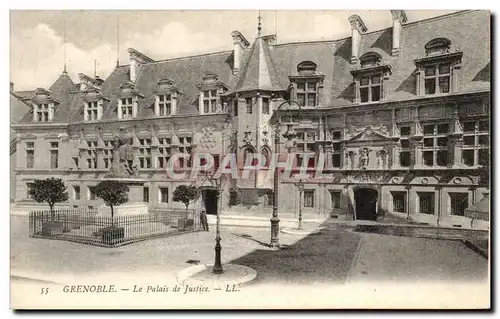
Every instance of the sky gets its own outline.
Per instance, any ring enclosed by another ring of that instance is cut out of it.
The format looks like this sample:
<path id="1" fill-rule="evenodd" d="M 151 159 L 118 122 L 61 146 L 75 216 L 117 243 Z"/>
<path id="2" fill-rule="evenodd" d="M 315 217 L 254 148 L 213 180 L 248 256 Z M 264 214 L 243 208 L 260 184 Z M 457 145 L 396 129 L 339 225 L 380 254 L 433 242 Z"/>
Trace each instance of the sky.
<path id="1" fill-rule="evenodd" d="M 118 50 L 120 64 L 128 64 L 128 56 L 127 49 L 131 47 L 157 60 L 221 51 L 232 50 L 231 31 L 238 30 L 251 42 L 256 38 L 259 10 L 229 11 L 174 10 L 166 11 L 93 11 L 89 10 L 69 11 L 29 11 L 13 10 L 10 14 L 10 81 L 14 83 L 15 90 L 31 90 L 41 87 L 48 88 L 61 74 L 66 63 L 69 76 L 76 82 L 78 73 L 84 73 L 93 77 L 95 69 L 98 76 L 106 78 L 116 65 Z M 347 18 L 353 14 L 358 14 L 363 20 L 369 32 L 392 26 L 392 18 L 389 10 L 353 11 L 303 11 L 295 10 L 283 11 L 261 11 L 263 34 L 277 34 L 278 43 L 318 40 L 332 40 L 350 36 L 350 26 Z M 455 10 L 441 11 L 406 11 L 408 23 L 453 12 Z"/>

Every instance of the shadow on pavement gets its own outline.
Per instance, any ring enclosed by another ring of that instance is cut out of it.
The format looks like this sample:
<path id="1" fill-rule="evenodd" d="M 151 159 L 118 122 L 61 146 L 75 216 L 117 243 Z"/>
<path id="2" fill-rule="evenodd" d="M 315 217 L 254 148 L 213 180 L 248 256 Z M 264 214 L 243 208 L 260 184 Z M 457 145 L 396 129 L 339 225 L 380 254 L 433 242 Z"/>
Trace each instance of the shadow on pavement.
<path id="1" fill-rule="evenodd" d="M 259 249 L 232 261 L 230 263 L 242 265 L 252 268 L 258 273 L 256 282 L 288 284 L 341 283 L 345 281 L 352 265 L 361 235 L 339 229 L 325 228 L 320 233 L 306 236 L 293 244 L 279 250 Z M 267 244 L 261 243 L 263 245 L 268 246 Z"/>

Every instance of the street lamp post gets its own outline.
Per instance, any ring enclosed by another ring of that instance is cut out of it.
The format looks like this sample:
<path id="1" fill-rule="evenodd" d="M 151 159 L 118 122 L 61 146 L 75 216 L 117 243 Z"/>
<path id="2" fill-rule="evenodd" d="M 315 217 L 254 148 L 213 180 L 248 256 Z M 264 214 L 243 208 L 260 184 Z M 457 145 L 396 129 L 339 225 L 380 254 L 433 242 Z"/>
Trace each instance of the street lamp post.
<path id="1" fill-rule="evenodd" d="M 299 217 L 298 230 L 302 230 L 302 196 L 304 188 L 304 184 L 301 179 L 296 185 L 298 189 L 299 193 Z"/>
<path id="2" fill-rule="evenodd" d="M 271 241 L 269 246 L 273 248 L 279 247 L 279 222 L 280 220 L 278 216 L 278 200 L 279 178 L 279 171 L 275 166 L 274 171 L 273 196 L 273 209 L 272 218 L 270 219 L 271 225 Z M 286 104 L 296 104 L 300 110 L 301 105 L 295 101 L 291 100 L 288 100 L 281 103 L 276 110 L 277 118 L 275 129 L 274 143 L 275 149 L 275 156 L 277 157 L 280 152 L 280 148 L 279 146 L 280 142 L 281 126 L 280 117 L 278 113 L 282 106 Z M 283 137 L 293 137 L 289 134 Z M 290 130 L 291 125 L 289 125 L 288 128 Z"/>
<path id="3" fill-rule="evenodd" d="M 216 240 L 215 251 L 215 260 L 214 265 L 212 271 L 215 274 L 219 274 L 223 273 L 223 269 L 221 261 L 221 247 L 220 240 L 221 242 L 220 231 L 220 217 L 221 195 L 221 180 L 219 179 L 220 180 L 216 180 L 217 190 L 217 200 L 216 223 L 216 235 L 215 242 Z"/>

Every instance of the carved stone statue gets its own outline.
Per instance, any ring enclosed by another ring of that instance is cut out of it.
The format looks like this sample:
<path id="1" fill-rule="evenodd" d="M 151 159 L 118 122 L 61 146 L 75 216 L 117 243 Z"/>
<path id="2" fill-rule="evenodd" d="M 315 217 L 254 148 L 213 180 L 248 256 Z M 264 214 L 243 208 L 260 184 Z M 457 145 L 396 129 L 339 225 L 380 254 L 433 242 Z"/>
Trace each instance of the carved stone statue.
<path id="1" fill-rule="evenodd" d="M 369 149 L 367 148 L 365 148 L 361 150 L 359 158 L 359 164 L 360 168 L 365 169 L 368 167 L 369 161 Z"/>
<path id="2" fill-rule="evenodd" d="M 132 149 L 132 138 L 126 135 L 121 137 L 115 135 L 112 145 L 113 145 L 112 156 L 113 154 L 111 169 L 112 173 L 118 175 L 125 175 L 126 172 L 129 175 L 133 175 L 137 172 L 137 168 L 134 164 L 134 153 Z"/>

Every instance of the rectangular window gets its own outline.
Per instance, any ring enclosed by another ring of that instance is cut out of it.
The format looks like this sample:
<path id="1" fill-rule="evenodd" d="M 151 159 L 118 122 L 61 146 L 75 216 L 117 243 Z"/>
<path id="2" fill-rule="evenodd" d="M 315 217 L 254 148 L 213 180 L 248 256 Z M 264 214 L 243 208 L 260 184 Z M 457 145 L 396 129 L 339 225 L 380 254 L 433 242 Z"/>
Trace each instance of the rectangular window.
<path id="1" fill-rule="evenodd" d="M 381 75 L 371 75 L 373 76 L 368 76 L 360 78 L 360 99 L 362 103 L 369 102 L 375 102 L 381 100 Z"/>
<path id="2" fill-rule="evenodd" d="M 229 203 L 230 206 L 234 206 L 238 204 L 237 199 L 238 195 L 237 197 L 237 192 L 232 190 L 231 192 L 230 190 Z"/>
<path id="3" fill-rule="evenodd" d="M 27 142 L 26 145 L 26 167 L 29 168 L 33 168 L 34 166 L 34 157 L 35 153 L 34 146 L 34 142 Z"/>
<path id="4" fill-rule="evenodd" d="M 262 110 L 263 114 L 270 114 L 270 105 L 269 98 L 263 98 L 262 101 Z"/>
<path id="5" fill-rule="evenodd" d="M 26 185 L 26 191 L 27 189 L 26 195 L 26 197 L 28 200 L 32 200 L 33 199 L 31 195 L 30 196 L 30 191 L 34 185 L 34 183 L 30 182 L 29 181 Z"/>
<path id="6" fill-rule="evenodd" d="M 73 186 L 74 192 L 74 199 L 76 200 L 80 200 L 80 186 L 75 186 L 77 185 Z"/>
<path id="7" fill-rule="evenodd" d="M 204 91 L 203 96 L 204 113 L 216 113 L 217 110 L 218 98 L 217 90 L 208 90 Z"/>
<path id="8" fill-rule="evenodd" d="M 98 160 L 98 152 L 96 148 L 97 148 L 97 141 L 88 141 L 87 144 L 88 144 L 87 153 L 87 168 L 90 169 L 96 169 L 98 165 L 97 166 Z"/>
<path id="9" fill-rule="evenodd" d="M 332 157 L 332 166 L 335 168 L 340 168 L 341 166 L 341 154 L 333 154 Z"/>
<path id="10" fill-rule="evenodd" d="M 151 139 L 139 139 L 139 147 L 138 151 L 139 151 L 138 155 L 140 168 L 144 169 L 145 168 L 151 168 Z"/>
<path id="11" fill-rule="evenodd" d="M 424 214 L 434 214 L 434 207 L 435 201 L 434 203 L 435 193 L 433 192 L 419 192 L 417 193 L 419 200 L 419 213 Z"/>
<path id="12" fill-rule="evenodd" d="M 35 105 L 36 119 L 37 117 L 38 122 L 48 122 L 49 120 L 49 104 L 37 104 L 39 105 Z"/>
<path id="13" fill-rule="evenodd" d="M 477 121 L 467 121 L 462 123 L 464 133 L 463 136 L 462 163 L 468 166 L 485 165 L 489 165 L 489 145 L 490 141 L 489 136 L 489 122 L 485 120 L 481 120 Z"/>
<path id="14" fill-rule="evenodd" d="M 246 98 L 245 100 L 246 104 L 247 114 L 252 114 L 253 112 L 252 98 Z"/>
<path id="15" fill-rule="evenodd" d="M 304 190 L 303 195 L 304 193 L 304 207 L 314 208 L 314 190 Z"/>
<path id="16" fill-rule="evenodd" d="M 451 215 L 460 216 L 464 216 L 465 210 L 468 206 L 468 193 L 449 193 L 451 206 Z"/>
<path id="17" fill-rule="evenodd" d="M 95 121 L 99 119 L 98 116 L 98 102 L 96 101 L 86 102 L 86 108 L 87 120 L 90 121 Z"/>
<path id="18" fill-rule="evenodd" d="M 445 123 L 437 123 L 435 124 L 427 124 L 423 126 L 424 135 L 423 146 L 423 164 L 426 166 L 447 166 L 449 161 L 448 150 L 448 136 L 449 124 Z"/>
<path id="19" fill-rule="evenodd" d="M 168 188 L 164 187 L 161 187 L 160 190 L 160 202 L 163 203 L 168 203 Z"/>
<path id="20" fill-rule="evenodd" d="M 317 96 L 317 80 L 309 80 L 301 81 L 297 82 L 297 100 L 300 105 L 304 107 L 314 107 L 318 105 Z"/>
<path id="21" fill-rule="evenodd" d="M 56 142 L 51 142 L 50 145 L 50 168 L 53 169 L 57 169 L 58 167 L 58 143 Z"/>
<path id="22" fill-rule="evenodd" d="M 112 149 L 113 149 L 111 141 L 104 141 L 104 147 L 102 153 L 104 168 L 110 168 L 112 159 Z"/>
<path id="23" fill-rule="evenodd" d="M 168 162 L 170 158 L 170 139 L 168 138 L 158 138 L 159 145 L 158 150 L 158 164 L 159 168 L 166 168 L 168 164 Z"/>
<path id="24" fill-rule="evenodd" d="M 394 191 L 395 192 L 391 192 L 393 201 L 393 212 L 406 213 L 406 192 Z"/>
<path id="25" fill-rule="evenodd" d="M 132 118 L 133 102 L 133 98 L 122 98 L 121 101 L 121 107 L 122 115 L 122 119 L 128 119 Z"/>
<path id="26" fill-rule="evenodd" d="M 89 200 L 95 200 L 96 198 L 95 190 L 95 186 L 90 186 L 88 187 L 89 191 Z"/>
<path id="27" fill-rule="evenodd" d="M 149 201 L 149 187 L 143 187 L 143 202 L 144 202 L 148 203 Z"/>
<path id="28" fill-rule="evenodd" d="M 439 63 L 437 64 L 428 66 L 424 68 L 424 76 L 425 90 L 425 94 L 430 95 L 438 93 L 450 93 L 451 71 L 451 63 Z"/>
<path id="29" fill-rule="evenodd" d="M 158 108 L 159 114 L 156 115 L 163 116 L 170 116 L 172 113 L 172 95 L 170 94 L 162 94 L 164 95 L 159 95 L 159 110 Z"/>
<path id="30" fill-rule="evenodd" d="M 341 207 L 341 192 L 339 191 L 330 191 L 332 206 L 330 206 L 334 209 L 340 209 Z"/>

